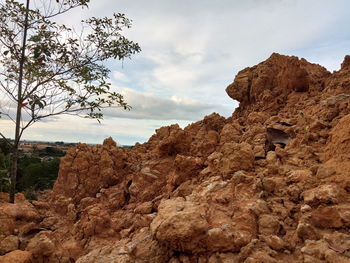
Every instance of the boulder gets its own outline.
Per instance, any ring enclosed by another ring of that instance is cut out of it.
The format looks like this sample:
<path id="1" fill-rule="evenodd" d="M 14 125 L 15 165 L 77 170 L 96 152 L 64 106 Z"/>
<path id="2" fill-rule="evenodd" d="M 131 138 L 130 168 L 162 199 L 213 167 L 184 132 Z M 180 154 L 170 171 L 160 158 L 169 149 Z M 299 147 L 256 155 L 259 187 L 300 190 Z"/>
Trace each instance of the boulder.
<path id="1" fill-rule="evenodd" d="M 274 53 L 269 59 L 253 67 L 245 69 L 239 72 L 235 78 L 233 83 L 226 88 L 226 92 L 231 98 L 240 102 L 242 107 L 253 103 L 259 105 L 264 104 L 265 107 L 273 104 L 278 105 L 278 99 L 285 99 L 291 92 L 306 92 L 315 85 L 317 85 L 317 82 L 330 74 L 325 68 L 315 64 L 311 64 L 304 60 L 293 56 L 289 57 Z"/>
<path id="2" fill-rule="evenodd" d="M 27 251 L 15 250 L 3 256 L 0 256 L 0 263 L 35 263 L 35 262 L 32 257 L 32 255 L 31 253 Z"/>
<path id="3" fill-rule="evenodd" d="M 335 204 L 339 202 L 340 192 L 340 190 L 338 186 L 333 184 L 326 184 L 310 190 L 308 190 L 302 193 L 305 203 L 312 205 L 315 205 L 323 203 L 335 203 Z"/>
<path id="4" fill-rule="evenodd" d="M 205 206 L 188 201 L 186 201 L 182 198 L 174 198 L 176 199 L 163 200 L 158 207 L 158 214 L 151 224 L 151 229 L 152 233 L 159 242 L 164 244 L 174 250 L 185 252 L 196 253 L 205 251 L 206 247 L 205 245 L 206 237 L 209 225 L 205 218 L 206 216 L 206 210 Z"/>
<path id="5" fill-rule="evenodd" d="M 7 253 L 18 249 L 19 247 L 19 240 L 17 236 L 11 235 L 6 237 L 0 241 L 0 255 L 3 255 Z"/>

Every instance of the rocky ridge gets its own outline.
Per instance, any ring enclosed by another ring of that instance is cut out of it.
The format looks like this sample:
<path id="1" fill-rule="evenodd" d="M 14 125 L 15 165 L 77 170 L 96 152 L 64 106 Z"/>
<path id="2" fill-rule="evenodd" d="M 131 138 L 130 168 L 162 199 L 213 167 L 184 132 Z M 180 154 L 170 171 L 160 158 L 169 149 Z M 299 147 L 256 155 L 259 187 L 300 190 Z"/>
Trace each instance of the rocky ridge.
<path id="1" fill-rule="evenodd" d="M 332 73 L 320 66 L 295 57 L 273 54 L 267 60 L 255 66 L 240 71 L 226 90 L 230 97 L 241 102 L 231 117 L 227 119 L 214 113 L 182 129 L 177 125 L 159 128 L 147 143 L 135 145 L 132 149 L 118 148 L 111 138 L 105 140 L 103 145 L 91 146 L 82 144 L 70 149 L 61 162 L 59 176 L 50 195 L 42 200 L 30 203 L 19 194 L 15 204 L 0 204 L 0 256 L 0 263 L 72 263 L 116 262 L 121 263 L 227 263 L 324 262 L 335 263 L 350 262 L 350 56 L 346 56 L 340 70 Z"/>

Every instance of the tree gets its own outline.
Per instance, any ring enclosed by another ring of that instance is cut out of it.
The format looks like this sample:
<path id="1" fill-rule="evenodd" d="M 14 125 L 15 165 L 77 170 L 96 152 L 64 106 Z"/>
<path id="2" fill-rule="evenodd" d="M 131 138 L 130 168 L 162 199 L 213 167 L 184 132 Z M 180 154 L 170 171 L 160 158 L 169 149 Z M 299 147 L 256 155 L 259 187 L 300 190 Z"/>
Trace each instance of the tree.
<path id="1" fill-rule="evenodd" d="M 33 124 L 45 118 L 65 114 L 82 116 L 99 120 L 103 118 L 102 109 L 106 107 L 121 107 L 125 109 L 130 109 L 122 95 L 114 91 L 108 82 L 109 70 L 103 63 L 107 60 L 112 59 L 122 60 L 141 50 L 138 44 L 129 40 L 121 34 L 122 29 L 131 27 L 131 21 L 122 14 L 114 14 L 112 18 L 99 18 L 93 17 L 82 22 L 82 28 L 79 32 L 65 25 L 54 21 L 59 16 L 79 7 L 88 7 L 90 0 L 25 0 L 25 4 L 14 0 L 2 0 L 0 6 L 0 91 L 2 98 L 0 107 L 1 116 L 12 121 L 15 127 L 14 141 L 7 140 L 2 132 L 0 136 L 11 146 L 11 181 L 10 202 L 14 202 L 19 143 L 24 131 Z"/>
<path id="2" fill-rule="evenodd" d="M 28 163 L 19 161 L 19 167 L 22 171 L 22 176 L 18 178 L 18 182 L 17 186 L 20 191 L 25 191 L 31 189 L 35 191 L 39 190 L 43 190 L 51 188 L 56 180 L 59 167 L 59 161 L 58 157 L 48 161 L 35 161 Z"/>

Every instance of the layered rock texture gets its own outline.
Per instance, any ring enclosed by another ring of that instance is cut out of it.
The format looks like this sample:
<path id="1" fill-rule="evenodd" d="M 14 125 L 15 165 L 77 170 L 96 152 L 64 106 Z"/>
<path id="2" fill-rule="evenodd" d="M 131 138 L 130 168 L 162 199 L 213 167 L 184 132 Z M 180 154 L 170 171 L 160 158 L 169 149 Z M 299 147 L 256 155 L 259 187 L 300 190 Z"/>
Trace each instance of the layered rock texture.
<path id="1" fill-rule="evenodd" d="M 53 263 L 166 263 L 251 263 L 300 262 L 311 263 L 324 262 L 335 263 L 350 262 L 350 56 L 346 57 L 339 71 L 331 73 L 321 66 L 293 57 L 273 54 L 269 59 L 253 67 L 241 70 L 226 90 L 230 97 L 241 102 L 231 117 L 226 119 L 214 113 L 182 129 L 177 125 L 159 128 L 147 143 L 135 145 L 132 149 L 118 148 L 112 139 L 106 139 L 102 145 L 90 146 L 82 144 L 70 149 L 61 162 L 59 176 L 51 193 L 46 199 L 30 203 L 19 196 L 16 204 L 0 204 L 0 262 Z"/>

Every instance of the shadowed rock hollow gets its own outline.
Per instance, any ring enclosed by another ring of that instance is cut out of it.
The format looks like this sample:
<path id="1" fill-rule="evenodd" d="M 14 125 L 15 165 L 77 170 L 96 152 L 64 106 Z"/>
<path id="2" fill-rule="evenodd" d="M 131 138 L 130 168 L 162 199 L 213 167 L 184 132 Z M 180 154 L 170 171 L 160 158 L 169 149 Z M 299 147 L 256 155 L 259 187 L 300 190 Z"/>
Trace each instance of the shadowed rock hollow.
<path id="1" fill-rule="evenodd" d="M 350 262 L 350 88 L 350 57 L 346 56 L 340 70 L 332 74 L 322 67 L 294 57 L 273 54 L 267 60 L 253 67 L 241 70 L 226 90 L 230 97 L 241 102 L 231 117 L 226 119 L 214 113 L 182 129 L 177 125 L 159 128 L 147 143 L 135 145 L 132 149 L 118 148 L 113 140 L 107 138 L 102 145 L 90 146 L 82 144 L 70 149 L 61 162 L 59 176 L 48 198 L 30 203 L 19 196 L 16 204 L 0 204 L 0 263 L 19 262 L 92 263 L 97 262 L 112 263 L 178 263 L 301 262 L 310 263 L 319 262 L 340 263 Z"/>

